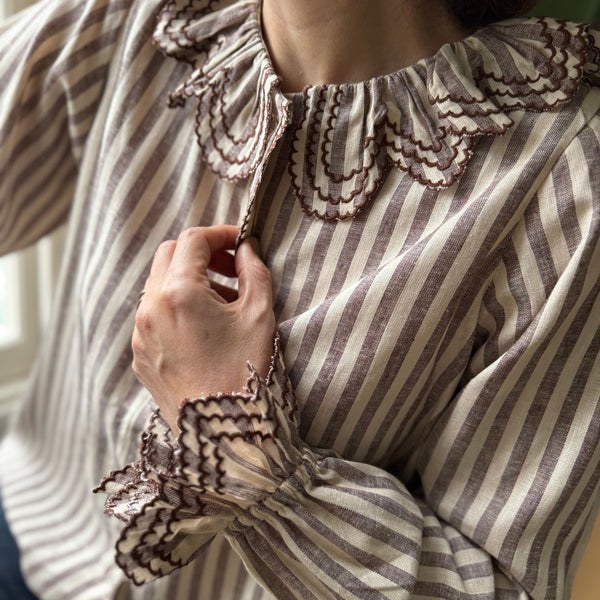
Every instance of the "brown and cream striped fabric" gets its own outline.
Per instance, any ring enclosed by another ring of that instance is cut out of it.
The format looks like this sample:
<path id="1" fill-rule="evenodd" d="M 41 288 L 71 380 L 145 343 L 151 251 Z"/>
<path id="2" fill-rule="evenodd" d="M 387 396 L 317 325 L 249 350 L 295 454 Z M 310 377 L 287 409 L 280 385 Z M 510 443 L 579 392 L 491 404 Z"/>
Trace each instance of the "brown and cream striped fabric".
<path id="1" fill-rule="evenodd" d="M 404 70 L 361 83 L 310 87 L 298 94 L 282 95 L 261 35 L 259 0 L 47 0 L 0 26 L 0 251 L 7 252 L 30 243 L 67 219 L 69 230 L 54 315 L 25 399 L 0 452 L 2 501 L 20 546 L 26 580 L 40 598 L 49 600 L 416 599 L 565 599 L 600 503 L 600 244 L 600 50 L 590 27 L 548 20 L 513 20 L 489 26 Z M 177 441 L 132 373 L 130 344 L 136 301 L 157 246 L 188 226 L 238 222 L 244 235 L 257 235 L 272 276 L 279 335 L 267 381 L 250 372 L 246 392 L 193 400 L 181 410 L 182 437 Z"/>

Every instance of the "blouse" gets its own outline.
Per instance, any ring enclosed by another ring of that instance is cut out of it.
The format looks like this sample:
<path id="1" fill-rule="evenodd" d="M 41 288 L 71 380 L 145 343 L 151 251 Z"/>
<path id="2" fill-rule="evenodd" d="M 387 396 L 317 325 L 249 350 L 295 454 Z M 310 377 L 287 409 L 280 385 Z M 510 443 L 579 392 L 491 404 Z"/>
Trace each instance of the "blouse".
<path id="1" fill-rule="evenodd" d="M 259 0 L 47 0 L 0 25 L 0 251 L 7 252 L 28 244 L 68 220 L 66 246 L 51 323 L 25 397 L 0 450 L 0 483 L 8 519 L 20 546 L 24 576 L 35 593 L 45 600 L 168 599 L 549 599 L 566 598 L 600 503 L 600 242 L 600 34 L 587 25 L 546 19 L 515 19 L 488 26 L 403 70 L 362 82 L 308 87 L 300 93 L 283 94 L 261 35 Z M 180 410 L 181 435 L 176 439 L 131 370 L 130 342 L 137 299 L 158 244 L 192 225 L 240 224 L 242 238 L 255 234 L 272 275 L 277 332 L 269 374 L 262 380 L 249 364 L 247 389 L 190 399 Z"/>

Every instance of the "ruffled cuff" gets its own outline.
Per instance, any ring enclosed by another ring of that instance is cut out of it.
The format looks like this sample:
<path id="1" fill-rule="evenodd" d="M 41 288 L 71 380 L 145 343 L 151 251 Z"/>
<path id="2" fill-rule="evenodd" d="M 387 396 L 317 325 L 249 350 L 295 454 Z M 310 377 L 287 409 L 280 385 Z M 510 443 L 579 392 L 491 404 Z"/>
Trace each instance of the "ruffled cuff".
<path id="1" fill-rule="evenodd" d="M 179 410 L 178 424 L 181 434 L 176 438 L 158 410 L 153 413 L 148 429 L 143 433 L 140 460 L 110 474 L 94 491 L 110 494 L 104 507 L 106 514 L 117 517 L 126 523 L 117 542 L 117 563 L 137 585 L 149 582 L 185 565 L 200 553 L 216 534 L 224 530 L 252 506 L 272 495 L 304 462 L 314 463 L 315 458 L 299 439 L 295 404 L 283 362 L 277 335 L 268 376 L 263 380 L 251 365 L 246 390 L 239 394 L 220 394 L 188 401 Z"/>

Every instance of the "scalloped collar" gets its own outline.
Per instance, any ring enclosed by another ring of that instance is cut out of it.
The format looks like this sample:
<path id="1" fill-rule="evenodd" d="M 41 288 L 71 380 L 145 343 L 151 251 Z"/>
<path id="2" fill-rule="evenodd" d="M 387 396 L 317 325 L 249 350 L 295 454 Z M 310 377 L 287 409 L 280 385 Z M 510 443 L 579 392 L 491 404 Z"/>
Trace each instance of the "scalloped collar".
<path id="1" fill-rule="evenodd" d="M 237 182 L 261 171 L 270 153 L 290 123 L 292 102 L 302 106 L 302 114 L 296 127 L 289 167 L 293 187 L 306 213 L 327 219 L 342 219 L 355 215 L 370 197 L 375 194 L 391 169 L 400 169 L 425 186 L 441 189 L 453 185 L 463 172 L 478 137 L 500 135 L 513 125 L 511 110 L 543 112 L 572 99 L 583 77 L 597 84 L 600 65 L 597 48 L 589 26 L 546 19 L 513 19 L 482 28 L 462 41 L 446 44 L 434 55 L 396 72 L 359 83 L 307 87 L 301 94 L 283 95 L 262 37 L 260 21 L 260 0 L 169 0 L 161 11 L 153 37 L 155 44 L 167 55 L 190 64 L 194 70 L 171 95 L 171 106 L 182 106 L 190 97 L 197 100 L 196 133 L 206 164 L 221 178 Z M 340 147 L 344 156 L 357 156 L 354 166 L 334 158 Z M 345 131 L 343 140 L 336 138 L 337 131 Z"/>

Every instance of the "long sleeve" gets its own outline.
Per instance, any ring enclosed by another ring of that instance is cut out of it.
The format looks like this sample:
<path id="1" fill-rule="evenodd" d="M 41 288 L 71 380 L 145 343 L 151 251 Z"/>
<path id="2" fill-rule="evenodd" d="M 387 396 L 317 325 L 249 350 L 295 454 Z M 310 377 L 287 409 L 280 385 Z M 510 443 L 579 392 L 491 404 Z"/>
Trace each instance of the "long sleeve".
<path id="1" fill-rule="evenodd" d="M 379 466 L 351 461 L 334 452 L 311 447 L 298 434 L 297 400 L 286 373 L 284 355 L 276 344 L 271 371 L 263 382 L 253 371 L 245 393 L 202 398 L 185 403 L 180 413 L 181 436 L 176 440 L 158 412 L 144 436 L 140 460 L 107 477 L 98 490 L 109 493 L 106 510 L 126 522 L 117 546 L 117 561 L 138 585 L 166 574 L 196 558 L 216 534 L 225 535 L 251 574 L 278 599 L 424 598 L 461 599 L 567 598 L 580 554 L 598 508 L 600 416 L 599 394 L 600 306 L 599 184 L 598 169 L 600 119 L 594 117 L 562 154 L 529 203 L 523 215 L 499 243 L 490 245 L 480 289 L 472 293 L 477 311 L 465 373 L 458 373 L 455 393 L 435 417 L 413 456 L 415 477 L 395 475 Z"/>
<path id="2" fill-rule="evenodd" d="M 599 182 L 594 166 L 599 149 L 598 117 L 576 137 L 532 200 L 523 217 L 496 253 L 497 263 L 484 288 L 476 334 L 478 338 L 462 386 L 425 441 L 417 463 L 427 504 L 443 523 L 447 523 L 490 555 L 494 563 L 533 598 L 569 598 L 572 581 L 599 505 L 600 441 L 600 305 Z"/>
<path id="3" fill-rule="evenodd" d="M 0 253 L 6 253 L 31 243 L 66 220 L 75 187 L 78 165 L 85 150 L 87 136 L 94 122 L 122 24 L 130 3 L 126 0 L 46 0 L 14 16 L 0 26 Z"/>

